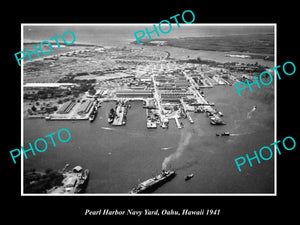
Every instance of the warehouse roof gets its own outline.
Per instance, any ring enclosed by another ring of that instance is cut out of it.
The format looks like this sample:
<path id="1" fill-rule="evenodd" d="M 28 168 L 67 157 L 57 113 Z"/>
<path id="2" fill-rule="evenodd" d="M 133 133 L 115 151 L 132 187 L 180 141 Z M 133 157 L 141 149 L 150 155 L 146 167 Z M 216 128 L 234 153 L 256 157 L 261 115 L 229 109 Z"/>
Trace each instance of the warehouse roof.
<path id="1" fill-rule="evenodd" d="M 29 88 L 28 87 L 32 88 L 45 87 L 56 87 L 58 88 L 62 86 L 73 86 L 78 84 L 74 83 L 27 83 L 22 87 L 26 88 L 25 87 Z"/>

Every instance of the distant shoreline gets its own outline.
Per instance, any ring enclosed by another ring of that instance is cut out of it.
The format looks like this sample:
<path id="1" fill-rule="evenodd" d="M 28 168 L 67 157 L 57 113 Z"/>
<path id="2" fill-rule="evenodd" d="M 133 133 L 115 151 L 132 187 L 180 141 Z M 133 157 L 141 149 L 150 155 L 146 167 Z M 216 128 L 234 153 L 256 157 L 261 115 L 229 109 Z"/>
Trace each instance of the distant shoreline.
<path id="1" fill-rule="evenodd" d="M 65 46 L 79 46 L 94 47 L 103 47 L 103 45 L 96 44 L 82 43 L 74 43 L 71 45 L 67 45 L 64 43 L 59 43 L 60 45 Z M 23 41 L 23 44 L 25 45 L 38 44 L 39 44 L 43 41 L 37 41 L 32 40 L 28 41 Z M 56 44 L 57 43 L 53 40 L 46 40 L 48 41 L 52 44 Z"/>
<path id="2" fill-rule="evenodd" d="M 95 44 L 81 43 L 75 43 L 71 45 L 68 45 L 60 43 L 60 47 L 62 47 L 59 49 L 55 41 L 49 41 L 49 42 L 54 45 L 52 46 L 53 50 L 51 54 L 52 55 L 46 55 L 40 54 L 40 57 L 33 56 L 32 60 L 28 60 L 30 59 L 27 57 L 24 59 L 24 63 L 26 63 L 41 60 L 44 58 L 51 57 L 59 56 L 61 54 L 72 51 L 77 48 L 80 49 L 80 47 L 89 47 L 87 48 L 99 47 L 104 48 L 104 46 Z M 33 45 L 39 45 L 40 43 L 40 41 L 29 41 L 27 42 L 25 41 L 23 42 L 24 46 L 24 52 L 27 47 L 31 52 L 31 47 L 33 48 L 32 44 Z M 45 47 L 49 48 L 48 44 L 47 46 L 46 44 Z M 25 45 L 29 45 L 28 47 Z M 38 46 L 35 47 L 39 48 Z"/>
<path id="3" fill-rule="evenodd" d="M 141 46 L 167 46 L 181 48 L 192 50 L 216 51 L 223 52 L 242 52 L 246 54 L 255 54 L 274 55 L 274 43 L 273 39 L 274 35 L 269 33 L 267 34 L 260 34 L 238 35 L 221 36 L 203 37 L 193 37 L 171 38 L 156 38 L 152 40 L 146 39 L 140 39 Z M 130 43 L 137 45 L 137 40 Z"/>

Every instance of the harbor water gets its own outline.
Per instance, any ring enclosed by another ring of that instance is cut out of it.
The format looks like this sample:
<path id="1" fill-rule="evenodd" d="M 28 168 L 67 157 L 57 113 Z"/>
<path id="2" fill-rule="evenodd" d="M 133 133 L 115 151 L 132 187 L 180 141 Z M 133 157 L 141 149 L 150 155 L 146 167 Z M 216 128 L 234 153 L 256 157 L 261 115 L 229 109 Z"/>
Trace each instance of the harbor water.
<path id="1" fill-rule="evenodd" d="M 103 103 L 94 122 L 84 121 L 47 121 L 43 119 L 24 119 L 24 146 L 27 150 L 29 141 L 33 144 L 36 139 L 58 131 L 63 128 L 67 128 L 71 134 L 71 141 L 62 144 L 55 135 L 56 147 L 53 147 L 50 140 L 48 140 L 48 149 L 43 153 L 36 152 L 35 157 L 28 152 L 28 159 L 24 159 L 24 170 L 34 168 L 38 171 L 43 171 L 49 168 L 56 170 L 63 168 L 67 162 L 72 167 L 79 165 L 90 170 L 90 178 L 86 192 L 98 194 L 115 193 L 127 193 L 139 183 L 154 176 L 160 172 L 164 162 L 168 168 L 176 170 L 176 177 L 165 184 L 154 192 L 163 194 L 174 193 L 197 193 L 202 194 L 213 193 L 274 193 L 274 160 L 262 161 L 260 165 L 253 159 L 253 168 L 246 164 L 241 167 L 242 172 L 238 171 L 234 159 L 247 154 L 254 156 L 253 151 L 269 145 L 274 142 L 274 99 L 272 85 L 260 89 L 254 88 L 252 93 L 245 91 L 245 96 L 239 98 L 234 86 L 219 86 L 204 90 L 206 100 L 215 103 L 215 108 L 223 113 L 226 126 L 212 126 L 205 113 L 189 113 L 195 123 L 190 125 L 188 119 L 182 120 L 184 128 L 178 129 L 174 120 L 170 121 L 168 129 L 146 129 L 146 111 L 143 107 L 142 102 L 132 102 L 127 115 L 127 124 L 123 126 L 110 126 L 106 120 L 110 109 L 115 106 L 115 102 Z M 227 137 L 217 137 L 216 133 L 228 131 L 233 135 Z M 188 181 L 184 179 L 190 173 L 194 174 L 193 178 Z"/>

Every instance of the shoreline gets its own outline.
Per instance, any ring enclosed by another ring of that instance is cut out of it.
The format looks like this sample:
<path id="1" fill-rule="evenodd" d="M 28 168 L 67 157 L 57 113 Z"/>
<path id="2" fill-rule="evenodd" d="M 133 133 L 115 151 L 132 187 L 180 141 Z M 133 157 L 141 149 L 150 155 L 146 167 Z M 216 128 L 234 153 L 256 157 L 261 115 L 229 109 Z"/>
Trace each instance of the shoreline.
<path id="1" fill-rule="evenodd" d="M 255 64 L 256 62 L 261 65 L 267 67 L 271 68 L 274 67 L 274 60 L 265 60 L 262 58 L 243 58 L 229 57 L 225 55 L 249 55 L 251 56 L 256 55 L 261 56 L 262 54 L 253 53 L 249 53 L 233 51 L 220 51 L 214 50 L 216 51 L 206 50 L 193 50 L 185 48 L 170 46 L 164 45 L 166 46 L 143 45 L 143 48 L 149 50 L 153 49 L 162 51 L 166 51 L 170 54 L 169 57 L 170 59 L 179 60 L 197 59 L 197 57 L 199 57 L 204 60 L 209 60 L 224 64 L 225 63 L 229 63 L 231 62 Z M 138 46 L 134 45 L 134 44 L 130 44 L 131 47 L 133 45 L 137 48 Z M 270 56 L 274 56 L 272 55 L 267 55 Z M 266 55 L 268 54 L 263 54 Z"/>
<path id="2" fill-rule="evenodd" d="M 78 43 L 73 43 L 72 45 L 68 45 L 60 43 L 59 42 L 60 46 L 68 47 L 66 46 L 79 46 L 96 47 L 103 47 L 103 45 L 90 43 L 80 42 L 76 42 Z M 41 40 L 42 41 L 36 40 L 24 40 L 23 43 L 23 45 L 28 45 L 39 44 L 43 41 Z M 46 40 L 52 44 L 56 44 L 57 43 L 53 40 Z"/>
<path id="3" fill-rule="evenodd" d="M 76 48 L 84 47 L 91 48 L 95 47 L 110 48 L 117 48 L 121 49 L 127 47 L 134 49 L 141 49 L 143 48 L 148 50 L 163 51 L 170 53 L 168 59 L 180 60 L 195 59 L 199 56 L 201 59 L 214 61 L 220 63 L 234 62 L 241 63 L 246 63 L 255 64 L 256 62 L 261 65 L 269 68 L 274 67 L 275 58 L 274 54 L 266 53 L 260 53 L 241 51 L 226 51 L 215 49 L 216 50 L 200 49 L 192 49 L 180 46 L 164 45 L 149 44 L 147 43 L 140 46 L 130 40 L 127 44 L 121 44 L 106 46 L 106 45 L 83 43 L 75 43 L 71 45 L 60 44 L 63 48 L 58 49 L 57 46 L 53 46 L 55 51 L 59 50 L 60 51 L 50 55 L 42 55 L 41 53 L 39 58 L 34 58 L 30 61 L 27 56 L 23 61 L 25 63 L 36 61 L 41 60 L 46 57 L 55 57 L 70 51 L 74 51 L 74 49 L 68 49 L 73 47 Z M 33 40 L 28 41 L 24 41 L 22 45 L 30 45 L 39 44 L 41 41 Z M 245 58 L 241 57 L 230 57 L 230 55 L 245 55 L 250 56 Z M 52 44 L 56 44 L 55 41 L 50 40 L 49 42 Z M 266 57 L 271 58 L 270 60 L 265 60 Z M 153 41 L 158 41 L 154 39 Z"/>

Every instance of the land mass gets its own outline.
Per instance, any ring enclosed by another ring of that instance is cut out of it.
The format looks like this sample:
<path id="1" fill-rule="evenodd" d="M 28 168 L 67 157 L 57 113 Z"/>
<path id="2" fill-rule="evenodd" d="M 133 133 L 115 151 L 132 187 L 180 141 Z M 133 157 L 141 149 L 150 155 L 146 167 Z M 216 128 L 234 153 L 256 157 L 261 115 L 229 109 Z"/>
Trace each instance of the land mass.
<path id="1" fill-rule="evenodd" d="M 249 58 L 233 59 L 217 52 L 209 51 L 202 53 L 204 51 L 193 50 L 168 46 L 143 46 L 130 45 L 122 47 L 87 47 L 83 48 L 73 47 L 68 51 L 38 59 L 24 64 L 24 81 L 26 85 L 24 91 L 24 112 L 25 118 L 37 118 L 44 117 L 48 119 L 89 119 L 95 105 L 94 98 L 111 99 L 127 96 L 147 98 L 157 96 L 156 93 L 161 93 L 165 102 L 172 101 L 179 102 L 181 97 L 194 96 L 198 103 L 204 102 L 197 90 L 218 85 L 231 85 L 245 79 L 251 80 L 252 76 L 263 72 L 267 67 Z M 216 53 L 210 57 L 211 52 Z M 157 110 L 161 112 L 162 106 Z M 155 100 L 160 103 L 160 98 Z M 62 85 L 53 85 L 53 83 Z M 39 83 L 47 83 L 42 85 Z"/>
<path id="2" fill-rule="evenodd" d="M 140 40 L 142 45 L 157 46 L 168 46 L 188 49 L 193 50 L 217 51 L 222 52 L 237 52 L 250 53 L 250 57 L 261 58 L 265 58 L 268 60 L 273 60 L 274 48 L 274 34 L 252 34 L 250 35 L 232 35 L 224 36 L 202 37 L 195 37 L 173 38 L 157 38 L 153 40 L 150 40 L 146 38 Z M 135 40 L 132 44 L 138 44 Z M 257 55 L 251 55 L 255 53 Z M 261 57 L 258 56 L 261 55 Z"/>

